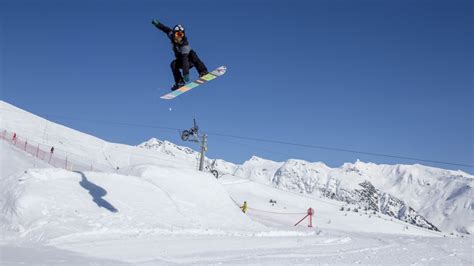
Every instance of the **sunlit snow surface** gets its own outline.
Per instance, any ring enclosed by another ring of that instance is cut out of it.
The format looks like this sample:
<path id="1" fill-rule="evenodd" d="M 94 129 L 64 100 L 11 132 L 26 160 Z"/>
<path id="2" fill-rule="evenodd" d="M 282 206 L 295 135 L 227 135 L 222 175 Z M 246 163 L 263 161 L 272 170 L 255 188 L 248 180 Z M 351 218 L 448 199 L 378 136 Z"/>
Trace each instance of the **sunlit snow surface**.
<path id="1" fill-rule="evenodd" d="M 75 172 L 51 167 L 46 163 L 0 140 L 0 265 L 62 264 L 66 265 L 173 264 L 383 264 L 473 264 L 473 239 L 469 234 L 462 238 L 419 228 L 384 215 L 340 210 L 343 202 L 286 190 L 266 181 L 272 176 L 258 175 L 258 168 L 242 168 L 238 175 L 225 175 L 217 180 L 210 174 L 195 171 L 196 162 L 192 150 L 169 148 L 163 151 L 110 143 L 47 121 L 1 102 L 1 127 L 37 142 L 55 146 L 58 150 L 73 154 L 85 163 L 95 162 L 110 166 L 109 172 L 85 171 Z M 314 208 L 313 227 L 308 227 L 308 218 L 295 228 L 294 224 L 303 218 L 309 206 Z M 268 173 L 282 166 L 270 161 L 265 168 Z M 246 215 L 237 207 L 247 200 L 249 207 Z M 227 163 L 225 167 L 236 170 L 237 166 Z"/>

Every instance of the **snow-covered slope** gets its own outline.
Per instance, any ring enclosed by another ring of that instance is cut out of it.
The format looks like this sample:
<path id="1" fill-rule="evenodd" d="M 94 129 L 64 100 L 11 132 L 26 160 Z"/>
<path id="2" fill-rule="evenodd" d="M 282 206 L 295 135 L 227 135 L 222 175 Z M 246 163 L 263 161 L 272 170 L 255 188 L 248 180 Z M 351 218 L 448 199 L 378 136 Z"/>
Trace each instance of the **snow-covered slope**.
<path id="1" fill-rule="evenodd" d="M 440 234 L 434 231 L 419 228 L 415 226 L 404 223 L 387 215 L 381 214 L 373 214 L 372 212 L 361 210 L 356 210 L 356 205 L 329 199 L 322 197 L 313 197 L 306 194 L 288 191 L 283 191 L 270 185 L 267 185 L 230 175 L 224 175 L 219 181 L 224 185 L 234 199 L 240 202 L 247 201 L 249 206 L 248 213 L 255 219 L 263 224 L 271 226 L 282 226 L 290 224 L 294 224 L 304 217 L 306 210 L 301 208 L 301 206 L 310 207 L 315 210 L 313 221 L 314 225 L 323 230 L 328 229 L 345 231 L 368 232 L 372 232 L 390 234 L 415 234 L 431 236 Z M 303 226 L 307 226 L 308 221 L 304 221 Z"/>
<path id="2" fill-rule="evenodd" d="M 24 238 L 32 240 L 48 240 L 75 234 L 105 233 L 119 231 L 124 234 L 142 234 L 152 232 L 184 230 L 244 230 L 262 228 L 240 212 L 229 197 L 227 193 L 215 180 L 211 175 L 197 173 L 191 170 L 180 170 L 169 168 L 143 165 L 134 169 L 134 175 L 125 175 L 90 172 L 72 172 L 59 169 L 31 169 L 7 183 L 2 181 L 5 202 L 2 202 L 2 226 L 10 230 L 16 231 Z"/>
<path id="3" fill-rule="evenodd" d="M 185 160 L 193 160 L 197 161 L 198 159 L 199 153 L 188 147 L 180 146 L 167 141 L 162 141 L 155 138 L 152 138 L 146 142 L 139 144 L 138 147 L 151 150 L 158 151 L 162 153 L 167 154 L 174 157 L 178 157 Z"/>
<path id="4" fill-rule="evenodd" d="M 233 173 L 233 175 L 239 176 L 246 177 L 251 180 L 254 181 L 265 184 L 270 184 L 273 180 L 274 173 L 280 168 L 283 163 L 275 162 L 254 156 L 243 164 L 237 167 Z"/>
<path id="5" fill-rule="evenodd" d="M 354 203 L 359 202 L 362 209 L 371 204 L 361 199 L 360 191 L 364 189 L 363 182 L 369 182 L 377 190 L 376 201 L 372 205 L 372 210 L 391 215 L 396 218 L 405 221 L 427 228 L 449 232 L 474 233 L 474 212 L 473 192 L 474 177 L 462 171 L 454 171 L 420 165 L 380 165 L 358 161 L 354 163 L 347 163 L 337 168 L 332 168 L 320 162 L 313 163 L 300 160 L 291 159 L 285 162 L 276 162 L 254 156 L 240 166 L 220 160 L 215 166 L 221 174 L 231 174 L 264 184 L 270 184 L 283 190 L 294 191 L 315 196 L 322 196 L 346 202 Z M 186 157 L 190 160 L 197 158 L 195 152 L 168 142 L 162 142 L 152 138 L 149 142 L 139 145 L 167 153 L 171 149 L 174 156 Z M 159 145 L 153 145 L 148 143 L 159 143 Z"/>
<path id="6" fill-rule="evenodd" d="M 151 151 L 156 154 L 164 154 L 169 155 L 175 158 L 178 158 L 183 161 L 186 161 L 190 164 L 194 165 L 197 170 L 198 167 L 200 154 L 194 150 L 188 147 L 176 145 L 176 144 L 166 141 L 162 141 L 155 138 L 151 138 L 151 139 L 138 145 L 138 147 Z M 221 159 L 212 159 L 205 157 L 205 167 L 209 169 L 214 162 L 214 169 L 217 169 L 221 174 L 230 173 L 234 173 L 239 166 L 230 162 L 225 161 Z"/>
<path id="7" fill-rule="evenodd" d="M 241 212 L 223 188 L 211 174 L 195 171 L 195 161 L 176 156 L 168 152 L 163 153 L 132 146 L 111 143 L 48 121 L 3 102 L 0 103 L 3 117 L 1 127 L 17 134 L 18 138 L 55 147 L 55 153 L 66 154 L 71 161 L 73 156 L 76 163 L 86 164 L 91 160 L 97 164 L 106 165 L 102 172 L 84 171 L 74 172 L 53 168 L 45 160 L 41 160 L 2 140 L 0 182 L 2 189 L 0 193 L 0 228 L 11 233 L 16 233 L 25 239 L 40 240 L 48 240 L 79 233 L 84 234 L 119 230 L 124 233 L 132 232 L 191 230 L 260 230 L 264 227 L 254 222 Z M 192 155 L 192 150 L 188 149 L 177 150 Z"/>
<path id="8" fill-rule="evenodd" d="M 386 215 L 353 210 L 358 205 L 327 198 L 328 192 L 343 194 L 343 188 L 350 192 L 361 188 L 358 182 L 366 180 L 362 175 L 370 175 L 369 181 L 378 189 L 384 191 L 395 186 L 382 187 L 386 182 L 376 182 L 378 175 L 390 175 L 372 170 L 350 169 L 345 176 L 343 168 L 332 169 L 321 163 L 311 163 L 295 160 L 280 163 L 254 157 L 242 166 L 216 159 L 215 167 L 223 174 L 230 173 L 217 180 L 211 174 L 196 171 L 196 154 L 191 149 L 155 139 L 137 147 L 108 142 L 48 121 L 0 101 L 1 119 L 0 128 L 17 133 L 19 137 L 54 148 L 56 152 L 82 165 L 93 165 L 94 171 L 69 171 L 52 167 L 43 159 L 39 159 L 12 145 L 12 141 L 0 140 L 0 249 L 9 251 L 7 256 L 0 254 L 0 261 L 9 264 L 20 264 L 26 261 L 24 251 L 48 251 L 66 263 L 88 260 L 115 264 L 120 262 L 157 264 L 170 263 L 244 263 L 259 262 L 271 264 L 282 263 L 369 263 L 373 259 L 359 255 L 368 251 L 372 254 L 380 253 L 383 259 L 390 255 L 388 262 L 416 263 L 425 260 L 428 253 L 437 262 L 451 263 L 470 262 L 466 252 L 468 245 L 462 241 L 443 240 L 442 233 L 413 226 Z M 315 208 L 314 227 L 308 228 L 306 220 L 295 228 L 295 223 L 305 216 L 308 207 Z M 65 253 L 36 245 L 43 242 L 69 251 Z M 442 251 L 438 259 L 435 254 L 449 242 L 457 251 Z M 453 194 L 455 204 L 466 197 L 464 190 Z M 44 257 L 27 254 L 41 260 L 35 263 L 48 264 L 57 262 Z M 411 256 L 403 256 L 406 248 L 423 250 Z M 250 204 L 245 215 L 238 207 L 244 200 Z M 449 258 L 453 252 L 460 255 L 456 259 Z M 435 248 L 420 243 L 437 243 Z M 361 179 L 343 179 L 357 176 Z"/>
<path id="9" fill-rule="evenodd" d="M 347 163 L 338 168 L 331 168 L 320 162 L 312 163 L 301 160 L 289 160 L 274 171 L 265 173 L 268 178 L 261 183 L 270 183 L 281 189 L 318 196 L 323 196 L 349 202 L 360 202 L 360 198 L 356 190 L 362 189 L 361 184 L 366 181 L 370 182 L 373 186 L 379 190 L 379 196 L 381 200 L 377 202 L 377 210 L 386 213 L 382 207 L 384 203 L 383 198 L 392 197 L 392 202 L 399 201 L 395 217 L 405 220 L 411 220 L 406 214 L 405 209 L 412 207 L 414 212 L 411 216 L 421 215 L 425 219 L 419 224 L 431 223 L 442 231 L 468 233 L 474 233 L 473 211 L 474 207 L 474 193 L 472 188 L 474 184 L 474 177 L 462 171 L 454 171 L 424 166 L 418 164 L 412 165 L 379 165 L 357 161 L 356 163 Z M 243 166 L 251 164 L 254 169 L 268 169 L 269 162 L 265 160 L 261 164 L 252 159 L 243 164 Z M 255 180 L 251 169 L 239 172 L 240 176 Z M 279 164 L 273 161 L 274 166 Z"/>
<path id="10" fill-rule="evenodd" d="M 354 163 L 347 163 L 338 168 L 332 168 L 320 162 L 313 163 L 300 160 L 291 159 L 285 162 L 276 162 L 254 156 L 241 165 L 237 165 L 219 160 L 215 167 L 222 174 L 231 174 L 264 184 L 270 184 L 283 190 L 295 191 L 315 196 L 324 196 L 330 198 L 353 203 L 359 202 L 361 207 L 367 207 L 369 202 L 362 202 L 359 191 L 365 188 L 360 185 L 367 181 L 377 189 L 377 201 L 372 210 L 386 214 L 390 214 L 395 218 L 427 228 L 449 232 L 474 233 L 473 211 L 474 207 L 474 192 L 472 188 L 474 184 L 474 177 L 462 171 L 454 171 L 420 165 L 380 165 L 358 161 Z M 153 139 L 139 146 L 171 154 L 191 161 L 197 159 L 197 153 L 191 149 Z"/>
<path id="11" fill-rule="evenodd" d="M 254 156 L 240 166 L 220 160 L 215 165 L 221 174 L 231 174 L 264 184 L 270 184 L 280 189 L 299 192 L 315 196 L 322 196 L 351 203 L 360 202 L 361 207 L 368 206 L 368 202 L 362 202 L 359 191 L 365 188 L 360 185 L 367 181 L 377 189 L 377 201 L 372 210 L 391 215 L 398 219 L 416 224 L 424 227 L 448 232 L 473 233 L 474 229 L 473 213 L 474 205 L 474 192 L 472 188 L 474 184 L 474 177 L 462 171 L 454 171 L 420 165 L 380 165 L 358 161 L 354 163 L 347 163 L 337 168 L 332 168 L 320 162 L 313 163 L 300 160 L 291 159 L 285 162 L 276 162 Z M 171 143 L 153 139 L 139 146 L 156 150 L 196 161 L 197 153 L 188 148 L 181 147 Z"/>

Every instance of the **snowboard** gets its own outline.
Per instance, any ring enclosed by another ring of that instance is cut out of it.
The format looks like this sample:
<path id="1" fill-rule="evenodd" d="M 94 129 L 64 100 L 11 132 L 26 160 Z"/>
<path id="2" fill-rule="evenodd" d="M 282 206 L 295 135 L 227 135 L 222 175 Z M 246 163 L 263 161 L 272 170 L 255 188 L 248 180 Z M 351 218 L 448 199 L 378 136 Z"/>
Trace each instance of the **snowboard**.
<path id="1" fill-rule="evenodd" d="M 222 66 L 195 80 L 190 82 L 175 90 L 160 97 L 162 99 L 170 100 L 190 90 L 214 79 L 226 73 L 226 66 Z"/>

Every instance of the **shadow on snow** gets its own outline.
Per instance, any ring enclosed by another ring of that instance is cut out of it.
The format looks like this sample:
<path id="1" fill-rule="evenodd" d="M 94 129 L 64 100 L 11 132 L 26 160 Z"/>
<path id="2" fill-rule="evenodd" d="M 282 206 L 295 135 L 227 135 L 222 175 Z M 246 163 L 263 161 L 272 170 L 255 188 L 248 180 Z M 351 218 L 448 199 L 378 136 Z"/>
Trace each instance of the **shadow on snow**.
<path id="1" fill-rule="evenodd" d="M 111 212 L 118 212 L 118 211 L 114 206 L 104 199 L 101 197 L 104 197 L 107 193 L 107 191 L 101 187 L 89 181 L 83 172 L 75 172 L 78 173 L 82 176 L 82 180 L 78 183 L 85 189 L 88 190 L 89 194 L 93 197 L 93 201 L 100 207 L 102 207 L 110 211 Z"/>

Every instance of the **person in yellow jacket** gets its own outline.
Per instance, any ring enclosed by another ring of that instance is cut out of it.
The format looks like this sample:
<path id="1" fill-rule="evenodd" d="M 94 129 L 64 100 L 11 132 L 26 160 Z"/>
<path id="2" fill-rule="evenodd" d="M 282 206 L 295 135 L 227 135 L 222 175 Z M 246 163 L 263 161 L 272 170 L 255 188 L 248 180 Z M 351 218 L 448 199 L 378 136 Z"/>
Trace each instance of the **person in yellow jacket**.
<path id="1" fill-rule="evenodd" d="M 248 206 L 247 207 L 247 203 L 248 202 L 244 201 L 243 206 L 239 207 L 242 209 L 243 213 L 246 213 L 247 208 Z"/>

